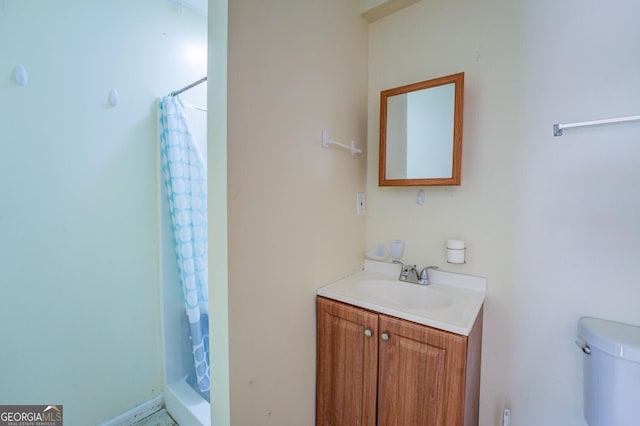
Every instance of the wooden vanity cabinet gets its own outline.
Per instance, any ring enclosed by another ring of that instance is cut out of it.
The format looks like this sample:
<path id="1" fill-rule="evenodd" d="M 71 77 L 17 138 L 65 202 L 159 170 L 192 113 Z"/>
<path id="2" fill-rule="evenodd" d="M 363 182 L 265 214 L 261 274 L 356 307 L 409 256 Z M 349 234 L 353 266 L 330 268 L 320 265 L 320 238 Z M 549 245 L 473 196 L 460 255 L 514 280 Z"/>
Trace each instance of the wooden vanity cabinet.
<path id="1" fill-rule="evenodd" d="M 318 318 L 317 345 L 316 425 L 336 426 L 359 425 L 376 426 L 376 414 L 378 339 L 378 314 L 323 298 L 318 298 L 317 314 Z"/>
<path id="2" fill-rule="evenodd" d="M 482 325 L 482 310 L 479 314 L 469 336 L 458 335 L 324 298 L 318 296 L 316 426 L 476 426 L 478 422 L 478 411 Z"/>

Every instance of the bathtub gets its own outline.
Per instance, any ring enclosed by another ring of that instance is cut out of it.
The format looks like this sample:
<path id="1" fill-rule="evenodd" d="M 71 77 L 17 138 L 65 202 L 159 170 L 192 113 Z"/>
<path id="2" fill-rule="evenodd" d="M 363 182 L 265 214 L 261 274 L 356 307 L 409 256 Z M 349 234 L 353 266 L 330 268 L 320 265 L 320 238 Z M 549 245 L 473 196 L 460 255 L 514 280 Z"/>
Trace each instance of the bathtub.
<path id="1" fill-rule="evenodd" d="M 165 383 L 164 397 L 166 409 L 173 418 L 177 421 L 180 426 L 208 426 L 211 424 L 210 417 L 210 403 L 190 386 L 188 378 L 186 377 L 173 383 Z"/>

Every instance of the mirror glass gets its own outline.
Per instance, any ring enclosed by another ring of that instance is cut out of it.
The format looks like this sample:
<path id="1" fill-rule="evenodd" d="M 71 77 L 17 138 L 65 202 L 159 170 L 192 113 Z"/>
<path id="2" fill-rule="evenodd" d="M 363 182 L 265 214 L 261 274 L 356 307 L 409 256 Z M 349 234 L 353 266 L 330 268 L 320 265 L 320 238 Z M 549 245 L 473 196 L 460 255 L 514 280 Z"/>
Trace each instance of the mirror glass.
<path id="1" fill-rule="evenodd" d="M 379 186 L 407 186 L 460 185 L 460 163 L 461 157 L 464 72 L 452 75 L 383 91 L 381 93 L 380 124 L 380 137 Z"/>

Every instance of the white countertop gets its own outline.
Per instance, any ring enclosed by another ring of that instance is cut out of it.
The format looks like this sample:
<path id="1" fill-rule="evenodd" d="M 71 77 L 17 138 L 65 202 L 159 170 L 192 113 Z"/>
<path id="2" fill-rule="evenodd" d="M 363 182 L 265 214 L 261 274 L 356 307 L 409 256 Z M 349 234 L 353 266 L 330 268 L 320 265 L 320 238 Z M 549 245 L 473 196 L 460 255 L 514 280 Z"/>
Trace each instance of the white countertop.
<path id="1" fill-rule="evenodd" d="M 469 334 L 484 301 L 486 290 L 486 278 L 436 270 L 429 270 L 431 285 L 422 285 L 403 282 L 398 280 L 400 266 L 396 264 L 365 260 L 365 269 L 318 289 L 317 295 L 396 317 L 465 336 Z"/>

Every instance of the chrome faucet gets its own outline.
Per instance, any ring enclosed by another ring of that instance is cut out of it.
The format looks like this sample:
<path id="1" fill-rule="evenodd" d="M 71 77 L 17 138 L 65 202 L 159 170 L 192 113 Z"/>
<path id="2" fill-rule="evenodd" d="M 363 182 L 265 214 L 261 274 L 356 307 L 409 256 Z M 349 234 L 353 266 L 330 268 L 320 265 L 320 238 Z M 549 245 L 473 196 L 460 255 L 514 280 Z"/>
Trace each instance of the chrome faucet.
<path id="1" fill-rule="evenodd" d="M 428 273 L 430 269 L 437 269 L 440 267 L 436 266 L 427 266 L 421 270 L 420 277 L 418 284 L 429 285 L 430 283 L 429 279 L 429 275 Z"/>
<path id="2" fill-rule="evenodd" d="M 416 265 L 406 265 L 399 261 L 395 260 L 392 262 L 401 264 L 401 271 L 398 279 L 401 281 L 406 282 L 423 285 L 430 285 L 428 273 L 429 269 L 438 269 L 438 266 L 428 266 L 419 271 Z"/>

